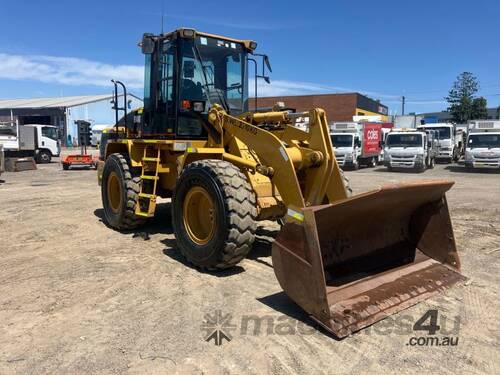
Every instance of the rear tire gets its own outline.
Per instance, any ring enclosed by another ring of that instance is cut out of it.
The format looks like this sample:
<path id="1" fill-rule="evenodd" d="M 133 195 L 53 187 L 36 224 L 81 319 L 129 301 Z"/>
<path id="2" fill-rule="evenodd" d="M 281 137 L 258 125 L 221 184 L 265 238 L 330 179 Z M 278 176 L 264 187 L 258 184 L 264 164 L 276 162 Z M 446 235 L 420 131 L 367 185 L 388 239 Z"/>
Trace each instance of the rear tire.
<path id="1" fill-rule="evenodd" d="M 232 267 L 246 257 L 250 250 L 255 237 L 257 212 L 255 195 L 245 175 L 235 166 L 229 162 L 218 160 L 204 160 L 191 163 L 184 170 L 178 180 L 172 198 L 172 221 L 177 244 L 181 252 L 189 262 L 198 267 L 207 270 L 218 270 Z"/>
<path id="2" fill-rule="evenodd" d="M 139 176 L 133 177 L 131 173 L 129 165 L 124 155 L 118 153 L 114 153 L 107 158 L 103 170 L 101 188 L 101 192 L 105 218 L 106 222 L 112 227 L 119 230 L 127 230 L 134 229 L 145 223 L 145 219 L 135 215 L 135 208 L 138 201 L 138 196 L 140 189 L 141 180 Z"/>
<path id="3" fill-rule="evenodd" d="M 69 170 L 69 166 L 70 167 L 68 164 L 64 164 L 63 165 L 62 164 L 63 170 Z"/>

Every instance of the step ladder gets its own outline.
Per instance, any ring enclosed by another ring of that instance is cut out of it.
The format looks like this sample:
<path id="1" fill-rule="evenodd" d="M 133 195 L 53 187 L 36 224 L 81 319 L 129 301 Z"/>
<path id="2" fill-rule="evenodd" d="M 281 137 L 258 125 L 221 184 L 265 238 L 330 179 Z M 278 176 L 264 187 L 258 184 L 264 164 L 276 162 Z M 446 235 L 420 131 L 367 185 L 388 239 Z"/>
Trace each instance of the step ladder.
<path id="1" fill-rule="evenodd" d="M 149 217 L 153 217 L 155 212 L 156 204 L 156 191 L 159 178 L 158 173 L 160 166 L 160 149 L 149 149 L 145 146 L 142 161 L 141 182 L 140 191 L 138 197 L 138 201 L 136 205 L 135 212 L 136 216 Z M 149 155 L 147 151 L 156 151 L 156 156 Z"/>

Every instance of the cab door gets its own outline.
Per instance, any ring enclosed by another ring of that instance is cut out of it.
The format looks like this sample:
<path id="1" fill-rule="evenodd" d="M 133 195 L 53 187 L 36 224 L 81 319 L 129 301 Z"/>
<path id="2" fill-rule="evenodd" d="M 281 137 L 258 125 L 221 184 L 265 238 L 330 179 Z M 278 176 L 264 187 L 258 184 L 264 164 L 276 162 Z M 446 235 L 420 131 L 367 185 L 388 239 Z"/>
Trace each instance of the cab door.
<path id="1" fill-rule="evenodd" d="M 57 128 L 50 126 L 41 126 L 41 135 L 38 129 L 37 133 L 39 142 L 38 147 L 40 149 L 48 149 L 53 156 L 58 156 L 60 152 L 58 137 L 58 133 Z M 37 128 L 40 129 L 40 127 Z"/>
<path id="2" fill-rule="evenodd" d="M 176 86 L 177 82 L 176 77 L 177 68 L 176 47 L 174 42 L 170 40 L 161 41 L 157 47 L 159 53 L 150 54 L 146 56 L 145 90 L 144 94 L 145 116 L 143 127 L 143 136 L 166 137 L 173 137 L 175 132 L 177 117 L 176 104 Z"/>

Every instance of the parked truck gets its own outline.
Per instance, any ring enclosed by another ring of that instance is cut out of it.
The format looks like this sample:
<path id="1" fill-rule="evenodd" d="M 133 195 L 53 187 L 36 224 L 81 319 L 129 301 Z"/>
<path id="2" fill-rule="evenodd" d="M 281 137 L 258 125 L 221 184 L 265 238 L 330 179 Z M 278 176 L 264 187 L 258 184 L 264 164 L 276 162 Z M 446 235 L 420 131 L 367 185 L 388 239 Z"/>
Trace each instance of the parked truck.
<path id="1" fill-rule="evenodd" d="M 365 123 L 343 122 L 332 123 L 330 128 L 331 132 L 330 134 L 336 157 L 338 163 L 341 168 L 351 168 L 356 170 L 362 165 L 370 167 L 374 167 L 380 159 L 382 148 L 382 123 Z"/>
<path id="2" fill-rule="evenodd" d="M 54 156 L 59 156 L 61 150 L 57 127 L 49 125 L 33 124 L 25 125 L 21 125 L 14 123 L 0 123 L 0 144 L 2 144 L 4 149 L 5 157 L 33 157 L 37 163 L 49 163 Z"/>
<path id="3" fill-rule="evenodd" d="M 388 133 L 384 147 L 384 164 L 389 170 L 396 169 L 410 169 L 423 172 L 428 168 L 432 169 L 435 165 L 435 161 L 438 154 L 438 142 L 435 138 L 435 134 L 433 130 L 425 131 L 421 131 L 413 129 L 395 129 Z"/>
<path id="4" fill-rule="evenodd" d="M 493 121 L 486 120 L 482 121 L 470 121 L 465 151 L 465 165 L 467 169 L 484 168 L 491 168 L 500 169 L 500 121 Z"/>
<path id="5" fill-rule="evenodd" d="M 417 129 L 422 131 L 431 130 L 438 132 L 439 151 L 436 159 L 443 162 L 447 163 L 451 163 L 459 160 L 461 152 L 460 138 L 455 136 L 455 127 L 453 124 L 445 123 L 434 123 L 432 124 L 426 124 L 417 126 Z"/>

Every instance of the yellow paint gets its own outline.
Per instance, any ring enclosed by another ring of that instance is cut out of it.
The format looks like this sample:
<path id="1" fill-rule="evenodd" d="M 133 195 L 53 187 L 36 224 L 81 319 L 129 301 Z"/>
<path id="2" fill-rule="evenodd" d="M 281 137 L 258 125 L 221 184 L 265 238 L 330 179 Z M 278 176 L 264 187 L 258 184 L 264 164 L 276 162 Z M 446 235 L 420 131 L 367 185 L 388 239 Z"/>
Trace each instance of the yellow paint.
<path id="1" fill-rule="evenodd" d="M 388 122 L 389 120 L 389 119 L 388 115 L 384 115 L 380 113 L 373 112 L 365 110 L 360 108 L 356 108 L 355 111 L 354 115 L 357 116 L 380 116 L 383 123 L 384 122 Z M 362 113 L 363 114 L 358 114 L 358 113 Z"/>

